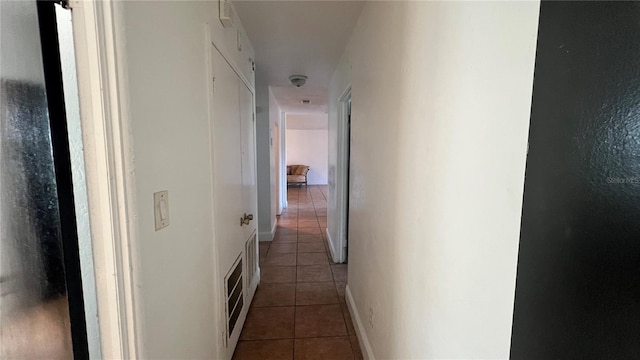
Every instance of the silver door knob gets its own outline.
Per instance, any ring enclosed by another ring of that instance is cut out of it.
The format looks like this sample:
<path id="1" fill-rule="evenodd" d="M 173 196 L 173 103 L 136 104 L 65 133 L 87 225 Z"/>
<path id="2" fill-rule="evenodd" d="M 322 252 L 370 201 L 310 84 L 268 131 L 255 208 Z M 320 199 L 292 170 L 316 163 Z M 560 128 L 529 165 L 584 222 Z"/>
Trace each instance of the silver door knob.
<path id="1" fill-rule="evenodd" d="M 249 225 L 250 223 L 254 218 L 253 214 L 247 214 L 245 213 L 243 218 L 241 218 L 241 226 L 244 225 Z"/>

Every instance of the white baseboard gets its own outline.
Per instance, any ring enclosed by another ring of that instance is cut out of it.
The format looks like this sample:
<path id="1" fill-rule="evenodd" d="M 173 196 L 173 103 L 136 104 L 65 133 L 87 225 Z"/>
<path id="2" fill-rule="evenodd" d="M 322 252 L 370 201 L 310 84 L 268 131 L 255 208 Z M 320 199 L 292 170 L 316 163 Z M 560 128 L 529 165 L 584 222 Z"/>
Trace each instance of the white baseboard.
<path id="1" fill-rule="evenodd" d="M 264 231 L 266 232 L 259 232 L 259 241 L 262 242 L 268 241 L 272 241 L 274 236 L 273 237 L 273 232 L 269 231 Z"/>
<path id="2" fill-rule="evenodd" d="M 327 241 L 328 242 L 331 255 L 332 258 L 335 262 L 336 256 L 336 251 L 334 247 L 334 242 L 333 242 L 328 228 L 325 228 L 325 230 Z"/>
<path id="3" fill-rule="evenodd" d="M 371 346 L 366 333 L 365 328 L 354 301 L 351 293 L 349 285 L 347 283 L 345 291 L 345 295 L 348 308 L 355 326 L 356 333 L 362 352 L 363 356 L 365 360 L 375 360 Z"/>
<path id="4" fill-rule="evenodd" d="M 254 296 L 258 286 L 260 284 L 261 278 L 261 270 L 259 266 L 258 267 L 255 274 L 253 284 L 252 284 L 250 289 L 251 291 L 251 299 L 253 299 L 253 295 Z M 248 303 L 251 304 L 251 302 Z"/>
<path id="5" fill-rule="evenodd" d="M 276 220 L 273 225 L 271 231 L 265 231 L 259 232 L 259 241 L 271 241 L 274 239 L 277 226 L 277 220 Z"/>

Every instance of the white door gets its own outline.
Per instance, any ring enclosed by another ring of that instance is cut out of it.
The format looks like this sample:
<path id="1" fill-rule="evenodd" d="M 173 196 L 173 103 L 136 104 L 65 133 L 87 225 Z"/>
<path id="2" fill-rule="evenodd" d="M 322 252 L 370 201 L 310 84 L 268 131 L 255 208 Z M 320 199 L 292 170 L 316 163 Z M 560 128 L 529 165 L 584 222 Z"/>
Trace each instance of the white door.
<path id="1" fill-rule="evenodd" d="M 224 330 L 224 345 L 220 358 L 231 359 L 245 320 L 247 312 L 257 285 L 257 276 L 253 276 L 257 269 L 257 240 L 255 242 L 257 218 L 257 193 L 254 108 L 254 95 L 223 57 L 213 46 L 211 52 L 213 90 L 210 119 L 212 162 L 214 225 L 215 236 L 216 264 L 219 276 L 216 282 L 219 287 L 215 292 L 219 294 L 221 326 Z"/>

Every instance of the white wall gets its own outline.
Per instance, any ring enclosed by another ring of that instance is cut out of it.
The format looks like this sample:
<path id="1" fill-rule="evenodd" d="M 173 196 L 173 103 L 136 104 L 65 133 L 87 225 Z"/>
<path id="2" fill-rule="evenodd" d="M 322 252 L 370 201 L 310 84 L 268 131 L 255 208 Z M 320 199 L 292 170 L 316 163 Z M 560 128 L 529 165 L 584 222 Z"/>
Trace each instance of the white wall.
<path id="1" fill-rule="evenodd" d="M 223 29 L 217 18 L 218 2 L 189 1 L 123 2 L 124 39 L 118 39 L 124 45 L 122 55 L 128 73 L 129 113 L 135 170 L 135 187 L 130 190 L 137 201 L 131 220 L 137 230 L 132 245 L 137 255 L 133 265 L 136 309 L 138 309 L 136 329 L 141 358 L 216 358 L 222 339 L 214 288 L 221 281 L 215 277 L 214 230 L 213 224 L 209 108 L 210 65 L 206 59 L 212 47 L 207 42 L 207 21 L 211 26 L 213 39 L 248 78 L 252 79 L 248 58 L 253 57 L 253 51 L 248 41 L 244 41 L 242 54 L 235 49 L 236 29 Z M 169 190 L 171 225 L 160 231 L 154 231 L 153 206 L 153 192 Z"/>
<path id="2" fill-rule="evenodd" d="M 352 88 L 352 129 L 350 206 L 348 298 L 360 321 L 362 336 L 368 340 L 370 354 L 379 359 L 508 358 L 515 282 L 520 219 L 536 41 L 539 2 L 367 2 L 341 62 L 332 79 L 330 94 L 330 140 L 337 139 L 337 99 L 351 82 Z M 332 144 L 330 162 L 335 174 L 337 163 L 336 148 Z M 330 187 L 330 222 L 336 221 L 332 216 L 335 187 Z M 370 308 L 374 313 L 374 327 L 368 323 Z"/>
<path id="3" fill-rule="evenodd" d="M 326 113 L 287 113 L 287 129 L 300 130 L 328 130 L 328 117 Z"/>
<path id="4" fill-rule="evenodd" d="M 327 185 L 328 155 L 328 130 L 302 130 L 286 129 L 286 136 L 287 165 L 305 165 L 310 166 L 310 170 L 308 174 L 308 184 L 321 185 Z"/>

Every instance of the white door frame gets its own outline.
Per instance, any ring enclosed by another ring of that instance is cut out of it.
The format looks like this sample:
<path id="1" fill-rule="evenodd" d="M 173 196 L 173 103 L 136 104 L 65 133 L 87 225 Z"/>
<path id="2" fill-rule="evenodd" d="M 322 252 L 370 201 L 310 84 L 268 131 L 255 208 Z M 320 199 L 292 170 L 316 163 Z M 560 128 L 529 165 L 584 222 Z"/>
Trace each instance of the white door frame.
<path id="1" fill-rule="evenodd" d="M 135 299 L 137 265 L 134 241 L 136 232 L 133 213 L 135 207 L 133 170 L 133 154 L 131 149 L 126 82 L 122 21 L 124 17 L 123 3 L 115 0 L 105 0 L 94 2 L 71 0 L 72 15 L 84 149 L 89 210 L 94 262 L 102 358 L 136 359 L 142 357 L 143 349 L 137 335 L 139 320 Z"/>
<path id="2" fill-rule="evenodd" d="M 274 128 L 272 132 L 271 137 L 273 152 L 271 156 L 274 157 L 275 167 L 276 172 L 275 176 L 276 198 L 276 215 L 281 215 L 283 206 L 282 205 L 282 194 L 281 196 L 282 188 L 281 184 L 282 178 L 282 174 L 281 167 L 282 169 L 280 145 L 281 139 L 280 124 L 280 120 L 276 119 L 274 122 Z"/>
<path id="3" fill-rule="evenodd" d="M 280 184 L 277 185 L 281 188 L 279 201 L 281 205 L 280 214 L 283 209 L 288 207 L 287 188 L 287 179 L 286 168 L 287 164 L 286 149 L 286 112 L 280 112 L 280 153 L 280 159 L 281 163 L 280 170 Z"/>
<path id="4" fill-rule="evenodd" d="M 346 250 L 348 239 L 348 221 L 349 211 L 348 207 L 349 185 L 349 149 L 350 143 L 348 115 L 349 117 L 349 102 L 351 99 L 351 85 L 349 85 L 338 100 L 339 107 L 337 136 L 338 140 L 337 153 L 336 194 L 337 220 L 338 218 L 337 234 L 337 238 L 332 240 L 337 243 L 331 244 L 330 249 L 332 253 L 333 260 L 338 263 L 342 263 L 346 261 L 347 254 Z"/>

